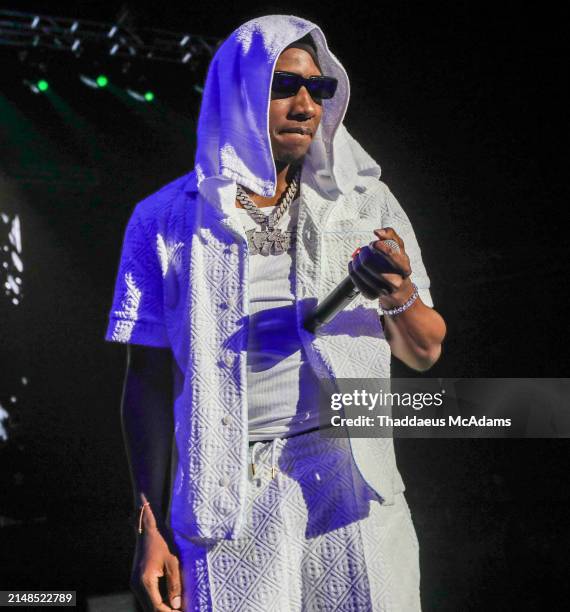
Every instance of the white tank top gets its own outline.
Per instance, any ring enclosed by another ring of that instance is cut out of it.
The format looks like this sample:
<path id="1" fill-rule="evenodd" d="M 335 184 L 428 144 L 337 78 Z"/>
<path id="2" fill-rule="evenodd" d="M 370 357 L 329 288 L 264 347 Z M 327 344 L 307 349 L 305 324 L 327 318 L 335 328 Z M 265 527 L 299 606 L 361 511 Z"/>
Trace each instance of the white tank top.
<path id="1" fill-rule="evenodd" d="M 250 314 L 247 359 L 247 388 L 249 424 L 249 440 L 254 441 L 295 435 L 318 427 L 318 380 L 314 374 L 301 343 L 297 330 L 294 292 L 295 274 L 295 248 L 278 255 L 249 255 L 249 303 Z M 296 229 L 299 203 L 298 196 L 275 226 L 284 230 Z M 246 231 L 253 228 L 260 230 L 259 226 L 244 209 L 235 207 Z M 259 209 L 266 215 L 272 214 L 275 205 Z"/>

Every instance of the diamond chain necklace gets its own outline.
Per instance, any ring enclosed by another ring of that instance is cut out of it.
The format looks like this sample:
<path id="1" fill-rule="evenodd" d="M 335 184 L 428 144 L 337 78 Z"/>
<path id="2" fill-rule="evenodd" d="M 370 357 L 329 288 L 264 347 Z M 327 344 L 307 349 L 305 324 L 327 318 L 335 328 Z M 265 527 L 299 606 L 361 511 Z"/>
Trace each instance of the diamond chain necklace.
<path id="1" fill-rule="evenodd" d="M 295 243 L 295 231 L 283 231 L 275 227 L 293 200 L 297 192 L 302 168 L 298 168 L 287 189 L 282 195 L 280 204 L 274 209 L 270 215 L 266 215 L 252 201 L 238 183 L 236 198 L 252 218 L 262 227 L 261 231 L 253 229 L 246 232 L 250 255 L 260 254 L 266 256 L 271 254 L 278 255 L 286 252 Z"/>

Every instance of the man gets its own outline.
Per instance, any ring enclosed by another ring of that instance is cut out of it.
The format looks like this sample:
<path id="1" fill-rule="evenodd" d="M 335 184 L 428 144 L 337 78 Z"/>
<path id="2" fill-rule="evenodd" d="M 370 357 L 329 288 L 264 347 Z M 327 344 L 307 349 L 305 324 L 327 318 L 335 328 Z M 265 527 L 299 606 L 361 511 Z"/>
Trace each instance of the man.
<path id="1" fill-rule="evenodd" d="M 429 281 L 409 219 L 380 178 L 380 168 L 341 125 L 350 98 L 348 78 L 317 25 L 295 16 L 271 15 L 246 22 L 223 43 L 210 64 L 199 121 L 195 169 L 138 204 L 127 227 L 106 340 L 127 343 L 128 359 L 122 414 L 140 528 L 131 584 L 148 609 L 223 610 L 420 610 L 418 547 L 390 439 L 332 439 L 319 435 L 316 400 L 320 379 L 389 377 L 391 353 L 416 370 L 427 370 L 439 357 L 446 324 L 432 306 Z M 362 293 L 314 335 L 303 328 L 305 317 L 349 272 Z M 353 252 L 373 239 L 373 229 L 377 239 L 373 245 L 385 255 L 375 259 Z M 167 592 L 163 601 L 158 579 L 166 574 Z"/>

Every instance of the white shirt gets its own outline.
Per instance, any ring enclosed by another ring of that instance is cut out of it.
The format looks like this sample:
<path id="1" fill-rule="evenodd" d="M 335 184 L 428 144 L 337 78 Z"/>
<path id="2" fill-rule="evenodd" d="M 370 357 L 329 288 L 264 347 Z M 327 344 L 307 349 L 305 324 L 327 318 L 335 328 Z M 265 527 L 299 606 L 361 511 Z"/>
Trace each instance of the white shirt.
<path id="1" fill-rule="evenodd" d="M 270 439 L 298 434 L 318 427 L 318 383 L 297 331 L 294 290 L 295 284 L 295 249 L 291 248 L 284 253 L 276 255 L 249 254 L 249 328 L 247 358 L 248 425 L 249 439 L 253 441 Z M 292 202 L 275 227 L 288 231 L 295 231 L 297 224 L 299 197 Z M 244 208 L 235 208 L 245 229 L 262 229 Z M 259 208 L 267 216 L 271 216 L 277 205 Z"/>

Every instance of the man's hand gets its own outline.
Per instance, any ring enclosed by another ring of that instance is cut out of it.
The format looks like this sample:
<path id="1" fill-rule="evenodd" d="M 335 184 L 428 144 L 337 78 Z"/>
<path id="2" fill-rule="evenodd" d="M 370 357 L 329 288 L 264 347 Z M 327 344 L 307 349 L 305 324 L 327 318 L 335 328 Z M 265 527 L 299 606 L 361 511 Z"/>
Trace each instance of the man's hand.
<path id="1" fill-rule="evenodd" d="M 349 264 L 349 273 L 353 281 L 362 294 L 369 299 L 379 299 L 383 309 L 389 309 L 402 305 L 412 296 L 414 291 L 410 276 L 412 272 L 409 258 L 405 251 L 404 243 L 392 227 L 373 230 L 379 240 L 373 244 L 374 248 L 382 252 L 384 257 L 377 254 L 369 247 L 365 247 L 353 255 L 353 259 Z M 395 317 L 387 316 L 383 320 L 384 333 L 393 354 L 410 368 L 419 371 L 426 371 L 439 359 L 442 349 L 442 343 L 446 333 L 446 326 L 442 317 L 433 309 L 425 305 L 418 296 L 410 308 Z M 391 239 L 395 241 L 401 250 L 396 251 L 383 241 Z"/>
<path id="2" fill-rule="evenodd" d="M 368 299 L 382 298 L 383 305 L 387 308 L 404 303 L 414 293 L 409 277 L 412 272 L 409 258 L 405 251 L 405 244 L 392 227 L 373 230 L 379 239 L 372 246 L 384 255 L 378 255 L 369 247 L 358 250 L 349 264 L 349 273 L 353 281 L 362 294 Z M 389 246 L 385 241 L 389 239 L 394 240 L 401 250 L 397 251 Z"/>
<path id="3" fill-rule="evenodd" d="M 145 610 L 156 612 L 168 612 L 174 610 L 181 610 L 182 600 L 182 587 L 179 562 L 178 558 L 170 552 L 167 542 L 156 528 L 145 529 L 142 535 L 138 537 L 134 560 L 131 575 L 130 586 Z M 159 588 L 159 578 L 163 577 L 166 572 L 166 579 L 169 605 L 164 603 Z"/>

